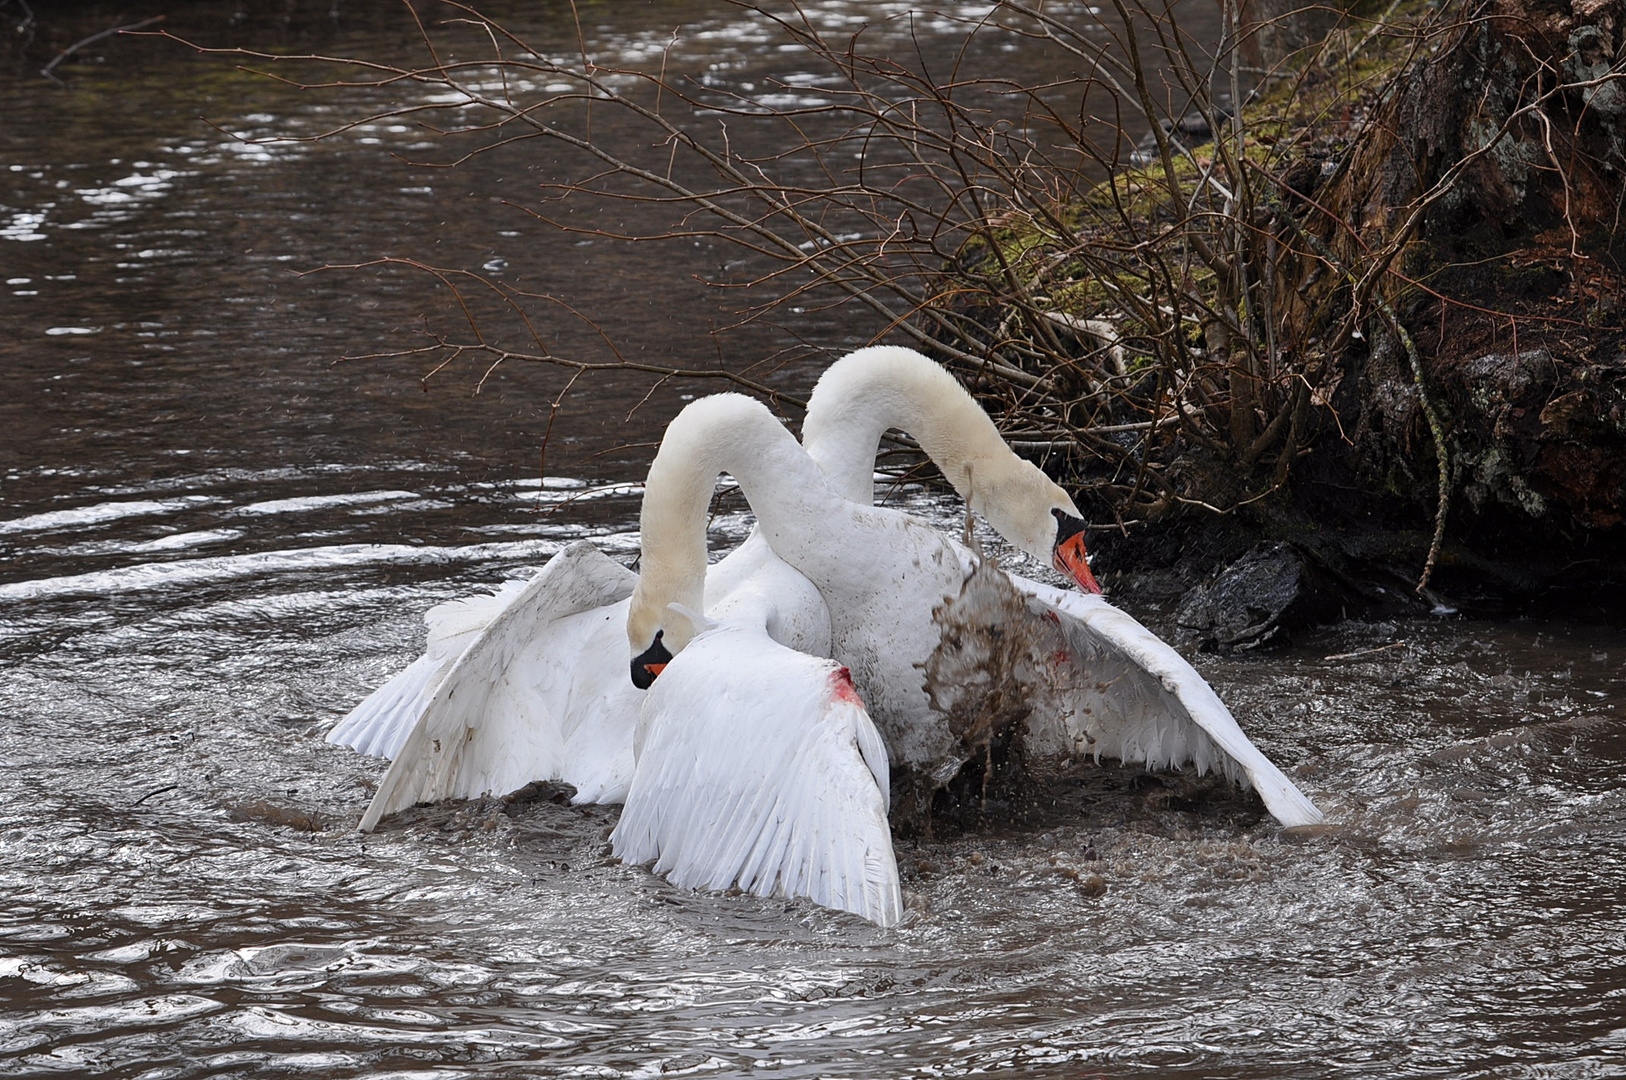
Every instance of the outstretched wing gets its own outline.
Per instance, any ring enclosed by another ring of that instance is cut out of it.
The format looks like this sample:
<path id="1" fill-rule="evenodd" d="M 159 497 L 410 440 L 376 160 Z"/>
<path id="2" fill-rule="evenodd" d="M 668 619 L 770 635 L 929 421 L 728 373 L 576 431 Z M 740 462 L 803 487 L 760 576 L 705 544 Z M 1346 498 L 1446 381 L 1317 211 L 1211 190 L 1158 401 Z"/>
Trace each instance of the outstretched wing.
<path id="1" fill-rule="evenodd" d="M 557 775 L 573 732 L 567 710 L 573 682 L 591 678 L 600 663 L 613 662 L 621 673 L 625 615 L 616 605 L 630 595 L 637 577 L 583 540 L 564 548 L 469 639 L 442 678 L 434 683 L 409 730 L 359 826 L 369 832 L 382 817 L 418 803 L 514 789 L 533 779 L 572 778 Z M 623 741 L 630 759 L 630 720 Z M 612 646 L 591 647 L 601 636 Z"/>
<path id="2" fill-rule="evenodd" d="M 429 632 L 424 654 L 353 708 L 326 736 L 328 742 L 355 749 L 360 753 L 394 759 L 439 685 L 474 639 L 524 593 L 530 581 L 518 579 L 505 582 L 496 593 L 452 600 L 429 609 L 423 616 Z"/>
<path id="3" fill-rule="evenodd" d="M 697 636 L 667 667 L 644 700 L 646 735 L 623 813 L 611 839 L 613 852 L 628 863 L 654 862 L 654 870 L 680 886 L 720 890 L 735 886 L 759 896 L 805 897 L 825 906 L 849 911 L 886 927 L 901 918 L 901 892 L 887 817 L 889 772 L 885 748 L 843 667 L 777 645 L 759 625 L 726 623 Z"/>
<path id="4" fill-rule="evenodd" d="M 1194 766 L 1201 775 L 1212 769 L 1253 786 L 1276 819 L 1288 827 L 1321 823 L 1323 815 L 1293 783 L 1253 745 L 1207 682 L 1172 648 L 1130 616 L 1097 596 L 1053 588 L 1012 574 L 1009 580 L 1030 597 L 1029 607 L 1058 630 L 1064 646 L 1056 654 L 1058 708 L 1046 710 L 1029 721 L 1030 747 L 1041 752 L 1087 754 L 1143 764 L 1152 769 Z"/>

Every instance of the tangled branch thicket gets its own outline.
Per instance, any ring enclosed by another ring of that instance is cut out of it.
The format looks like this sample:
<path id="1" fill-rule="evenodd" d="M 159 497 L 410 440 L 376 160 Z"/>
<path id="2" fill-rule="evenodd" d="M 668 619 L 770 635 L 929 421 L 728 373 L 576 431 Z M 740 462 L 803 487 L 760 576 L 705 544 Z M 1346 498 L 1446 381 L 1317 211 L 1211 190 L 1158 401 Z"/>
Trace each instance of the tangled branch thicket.
<path id="1" fill-rule="evenodd" d="M 426 60 L 408 67 L 352 58 L 258 56 L 267 64 L 343 64 L 342 78 L 289 80 L 308 86 L 377 88 L 398 102 L 354 123 L 408 120 L 475 143 L 462 156 L 537 139 L 594 161 L 590 174 L 543 186 L 526 210 L 558 229 L 638 241 L 711 239 L 743 249 L 750 293 L 743 321 L 781 318 L 790 305 L 848 303 L 869 312 L 878 331 L 943 358 L 990 404 L 1014 446 L 1044 453 L 1124 522 L 1194 505 L 1224 512 L 1278 490 L 1316 439 L 1347 436 L 1335 407 L 1349 345 L 1383 333 L 1403 343 L 1439 460 L 1436 556 L 1452 481 L 1445 433 L 1396 301 L 1422 287 L 1402 271 L 1420 224 L 1506 132 L 1539 118 L 1542 103 L 1585 88 L 1573 73 L 1555 72 L 1471 154 L 1423 182 L 1382 222 L 1352 222 L 1332 194 L 1367 146 L 1397 137 L 1383 104 L 1420 57 L 1436 63 L 1484 13 L 1461 5 L 1422 6 L 1398 20 L 1399 0 L 1371 17 L 1336 11 L 1331 33 L 1267 71 L 1247 62 L 1263 27 L 1226 0 L 1218 42 L 1200 42 L 1178 24 L 1173 6 L 1145 0 L 1111 0 L 1109 9 L 1004 0 L 965 24 L 959 57 L 949 69 L 866 46 L 873 32 L 829 34 L 797 4 L 740 6 L 801 53 L 795 67 L 816 71 L 817 101 L 784 104 L 785 83 L 750 89 L 690 77 L 668 56 L 650 69 L 605 66 L 584 50 L 554 57 L 460 2 L 433 3 L 417 18 Z M 584 371 L 633 365 L 658 376 L 703 374 L 613 360 L 596 364 L 551 353 L 535 326 L 569 303 L 463 270 L 425 267 L 455 294 L 465 318 L 459 329 L 434 329 L 421 351 L 436 371 L 461 360 L 550 362 Z M 977 67 L 1002 35 L 1057 52 L 1068 75 L 1034 84 Z M 582 202 L 655 204 L 672 212 L 673 227 L 646 234 L 616 234 L 595 215 L 560 212 Z M 772 156 L 748 156 L 730 141 L 731 124 L 777 122 L 788 137 Z M 479 313 L 492 300 L 521 317 L 529 340 L 516 346 Z M 736 372 L 726 377 L 763 393 L 769 389 Z"/>

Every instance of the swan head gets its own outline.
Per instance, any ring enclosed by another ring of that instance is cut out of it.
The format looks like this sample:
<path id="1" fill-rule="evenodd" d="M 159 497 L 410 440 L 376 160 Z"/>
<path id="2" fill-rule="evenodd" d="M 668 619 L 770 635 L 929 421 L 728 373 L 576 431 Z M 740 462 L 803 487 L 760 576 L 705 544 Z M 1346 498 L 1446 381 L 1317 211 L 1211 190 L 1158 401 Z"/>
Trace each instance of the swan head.
<path id="1" fill-rule="evenodd" d="M 672 603 L 659 607 L 650 603 L 636 589 L 628 620 L 628 636 L 633 655 L 630 666 L 631 681 L 640 689 L 648 689 L 665 667 L 710 621 L 697 616 L 683 604 Z"/>
<path id="2" fill-rule="evenodd" d="M 633 657 L 630 668 L 632 681 L 637 688 L 647 690 L 679 651 L 698 633 L 715 628 L 720 623 L 678 602 L 667 604 L 665 621 L 654 629 L 651 637 L 638 638 L 629 620 L 629 634 L 636 650 L 641 639 L 650 643 Z"/>
<path id="3" fill-rule="evenodd" d="M 1086 524 L 1074 503 L 1061 487 L 1049 479 L 1036 465 L 1007 453 L 966 463 L 964 478 L 951 475 L 950 479 L 962 492 L 969 491 L 968 503 L 1005 539 L 1029 555 L 1073 579 L 1084 592 L 1098 594 L 1103 591 L 1090 569 L 1085 543 Z"/>
<path id="4" fill-rule="evenodd" d="M 673 654 L 664 644 L 664 630 L 658 629 L 654 634 L 652 643 L 632 659 L 630 669 L 632 682 L 639 689 L 648 690 L 655 680 L 673 658 Z"/>

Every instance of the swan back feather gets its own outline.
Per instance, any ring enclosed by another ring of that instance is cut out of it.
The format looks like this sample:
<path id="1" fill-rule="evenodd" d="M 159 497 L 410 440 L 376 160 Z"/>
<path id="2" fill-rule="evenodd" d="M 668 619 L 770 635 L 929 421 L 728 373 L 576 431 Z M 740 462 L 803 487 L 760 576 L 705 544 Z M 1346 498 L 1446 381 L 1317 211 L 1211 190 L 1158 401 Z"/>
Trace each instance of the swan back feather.
<path id="1" fill-rule="evenodd" d="M 901 894 L 888 821 L 888 764 L 885 748 L 844 670 L 835 662 L 798 653 L 770 640 L 759 623 L 738 619 L 704 631 L 669 663 L 644 700 L 649 723 L 623 813 L 611 837 L 612 851 L 628 863 L 654 862 L 653 870 L 681 887 L 723 890 L 734 886 L 758 896 L 802 897 L 890 926 L 901 917 Z"/>

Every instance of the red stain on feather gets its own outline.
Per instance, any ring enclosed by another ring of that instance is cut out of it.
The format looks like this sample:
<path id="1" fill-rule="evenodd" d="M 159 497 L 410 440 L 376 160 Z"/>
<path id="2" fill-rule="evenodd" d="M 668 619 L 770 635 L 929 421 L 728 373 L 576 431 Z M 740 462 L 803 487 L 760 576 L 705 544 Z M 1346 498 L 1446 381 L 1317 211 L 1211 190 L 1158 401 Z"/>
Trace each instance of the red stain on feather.
<path id="1" fill-rule="evenodd" d="M 830 673 L 831 695 L 833 700 L 846 702 L 864 709 L 865 705 L 851 680 L 849 668 L 843 666 Z"/>

